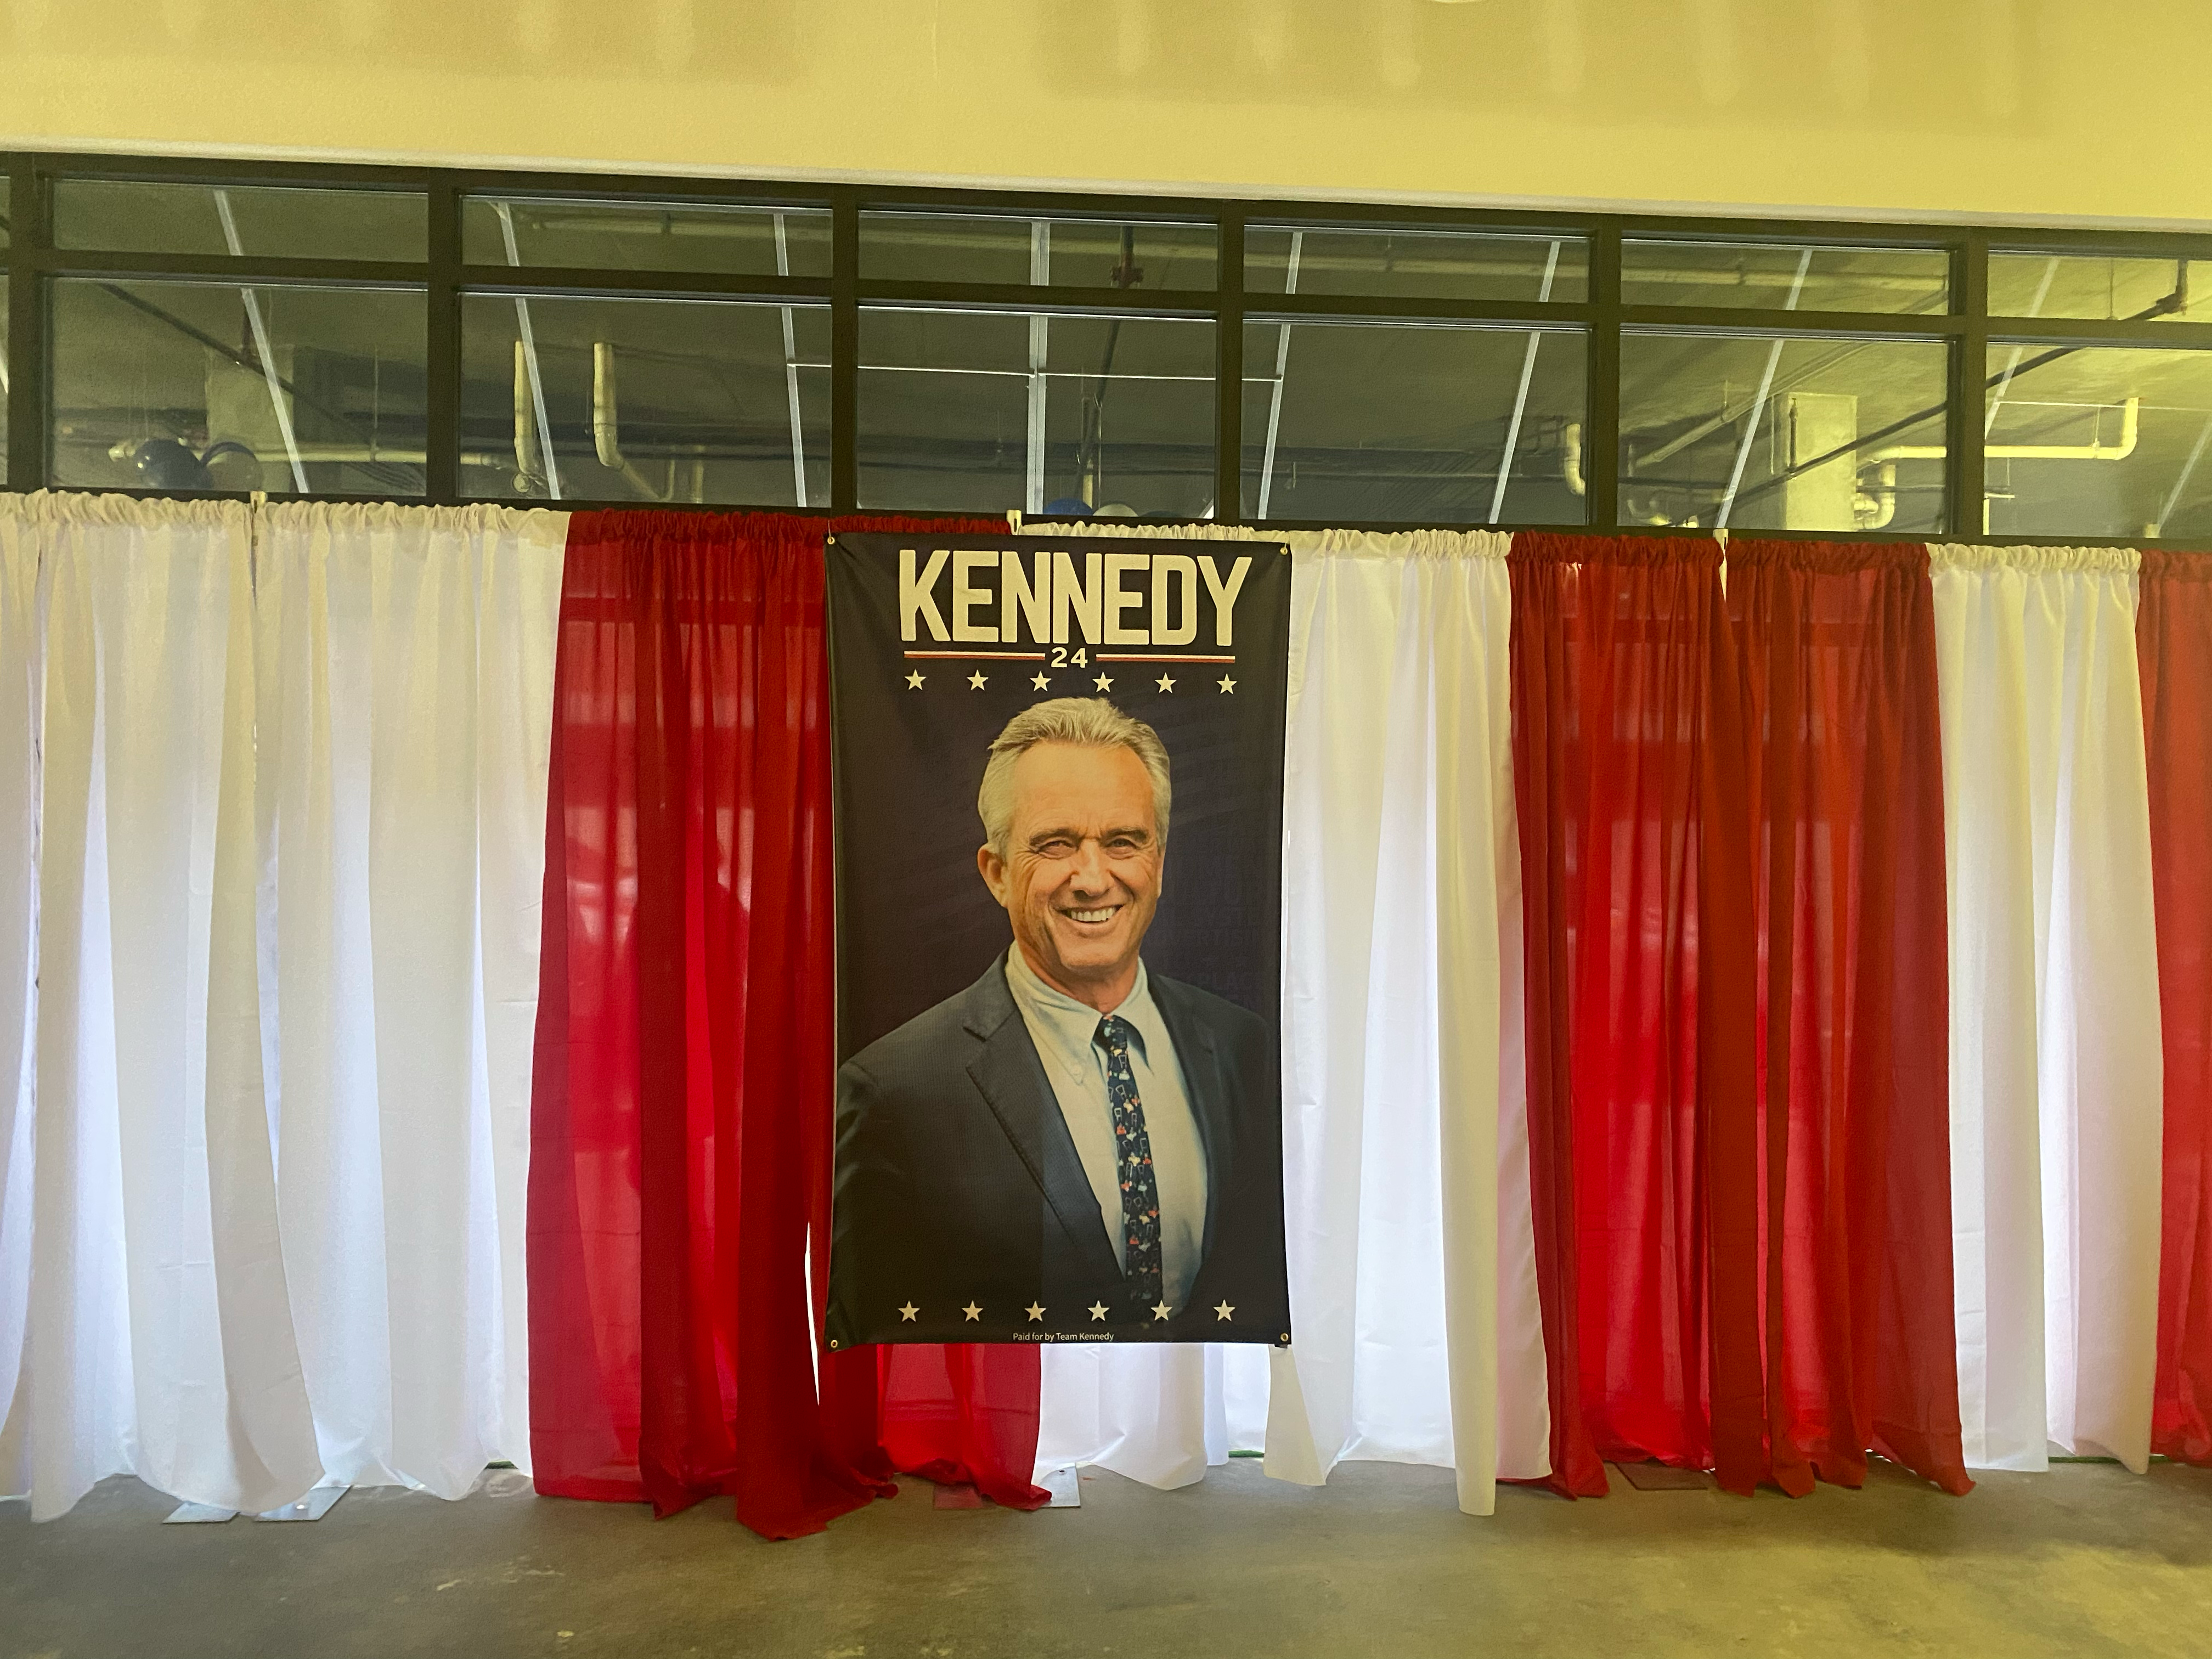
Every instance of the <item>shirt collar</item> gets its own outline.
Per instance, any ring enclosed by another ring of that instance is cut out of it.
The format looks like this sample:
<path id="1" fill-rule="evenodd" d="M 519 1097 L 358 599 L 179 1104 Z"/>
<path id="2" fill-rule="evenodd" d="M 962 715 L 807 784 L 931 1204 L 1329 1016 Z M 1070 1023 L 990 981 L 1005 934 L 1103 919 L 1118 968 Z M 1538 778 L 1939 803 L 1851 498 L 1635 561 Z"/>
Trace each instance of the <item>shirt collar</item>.
<path id="1" fill-rule="evenodd" d="M 1086 1066 L 1097 1063 L 1094 1039 L 1104 1014 L 1045 983 L 1030 967 L 1018 943 L 1010 946 L 1005 961 L 1008 987 L 1018 1006 L 1048 1033 L 1064 1064 Z M 1148 1058 L 1149 1046 L 1162 1026 L 1150 992 L 1147 970 L 1140 957 L 1132 992 L 1111 1013 L 1127 1021 L 1135 1030 L 1138 1050 Z"/>

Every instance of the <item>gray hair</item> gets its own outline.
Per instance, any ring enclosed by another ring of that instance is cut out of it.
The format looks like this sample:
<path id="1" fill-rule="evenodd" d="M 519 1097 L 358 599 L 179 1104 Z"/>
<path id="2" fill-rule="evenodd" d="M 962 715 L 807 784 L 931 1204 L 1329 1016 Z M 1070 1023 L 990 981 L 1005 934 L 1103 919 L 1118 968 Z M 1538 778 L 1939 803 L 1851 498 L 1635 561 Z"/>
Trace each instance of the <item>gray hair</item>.
<path id="1" fill-rule="evenodd" d="M 1090 748 L 1126 747 L 1143 763 L 1152 784 L 1156 832 L 1162 847 L 1167 840 L 1171 798 L 1169 757 L 1154 727 L 1126 714 L 1104 698 L 1063 697 L 1040 702 L 1013 716 L 992 744 L 978 795 L 978 810 L 989 846 L 1003 858 L 1012 817 L 1011 773 L 1018 757 L 1039 744 L 1055 743 Z"/>

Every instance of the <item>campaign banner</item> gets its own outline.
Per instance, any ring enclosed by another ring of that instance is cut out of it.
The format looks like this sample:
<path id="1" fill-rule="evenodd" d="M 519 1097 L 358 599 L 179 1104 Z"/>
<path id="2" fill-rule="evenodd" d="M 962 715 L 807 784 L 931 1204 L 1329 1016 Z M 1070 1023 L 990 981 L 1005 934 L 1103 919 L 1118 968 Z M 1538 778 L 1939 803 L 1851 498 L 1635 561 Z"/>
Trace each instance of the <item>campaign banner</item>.
<path id="1" fill-rule="evenodd" d="M 1278 542 L 840 532 L 828 542 L 836 862 L 839 1073 L 827 1342 L 1290 1341 L 1281 1157 L 1280 863 L 1291 558 Z"/>

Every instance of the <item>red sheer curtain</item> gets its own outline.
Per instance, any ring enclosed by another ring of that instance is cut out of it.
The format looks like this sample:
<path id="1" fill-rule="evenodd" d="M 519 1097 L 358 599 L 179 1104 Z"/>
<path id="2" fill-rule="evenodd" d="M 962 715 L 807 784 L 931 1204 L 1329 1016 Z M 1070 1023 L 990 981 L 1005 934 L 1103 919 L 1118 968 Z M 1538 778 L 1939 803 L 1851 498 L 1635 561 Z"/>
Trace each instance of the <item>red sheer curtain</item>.
<path id="1" fill-rule="evenodd" d="M 1515 778 L 1522 864 L 1528 1087 L 1539 1285 L 1550 1375 L 1554 1487 L 1573 1495 L 1604 1492 L 1606 1456 L 1706 1468 L 1721 1448 L 1723 1476 L 1738 1485 L 1758 1456 L 1759 1395 L 1756 1342 L 1755 1214 L 1739 1200 L 1755 1182 L 1751 1030 L 1754 970 L 1737 683 L 1714 542 L 1522 533 L 1510 553 Z"/>
<path id="2" fill-rule="evenodd" d="M 2151 550 L 2142 555 L 2137 640 L 2145 722 L 2164 1058 L 2164 1155 L 2159 1316 L 2151 1449 L 2171 1459 L 2212 1464 L 2212 556 Z"/>
<path id="3" fill-rule="evenodd" d="M 1032 1490 L 1018 1450 L 1023 1409 L 1034 1455 L 1037 1356 L 1023 1349 L 942 1361 L 963 1382 L 943 1392 L 854 1382 L 853 1356 L 825 1356 L 818 1395 L 814 1337 L 827 1262 L 809 1239 L 826 1239 L 833 1036 L 833 951 L 821 520 L 778 515 L 601 514 L 570 521 L 552 736 L 541 994 L 534 1082 L 529 1234 L 533 1459 L 540 1492 L 651 1503 L 660 1515 L 726 1492 L 744 1523 L 771 1538 L 799 1535 L 889 1490 L 885 1424 L 943 1424 L 945 1444 L 1017 1458 L 1013 1468 L 961 1470 L 1019 1500 Z M 958 1433 L 981 1376 L 984 1432 Z M 928 1437 L 890 1434 L 904 1454 Z"/>
<path id="4" fill-rule="evenodd" d="M 1963 1464 L 1957 1385 L 1951 1254 L 1945 848 L 1932 596 L 1923 546 L 1732 540 L 1728 550 L 1727 605 L 1742 662 L 1759 940 L 1758 1060 L 1762 1136 L 1759 1254 L 1769 1479 L 1801 1496 L 1819 1479 L 1860 1486 L 1869 1448 L 1957 1493 L 1971 1489 Z"/>
<path id="5" fill-rule="evenodd" d="M 1944 850 L 1932 608 L 1924 549 L 1734 542 L 1723 586 L 1719 546 L 1708 540 L 1519 535 L 1511 551 L 1514 750 L 1522 877 L 1532 1194 L 1552 1402 L 1553 1486 L 1570 1494 L 1603 1492 L 1602 1458 L 1713 1468 L 1727 1490 L 1863 1481 L 1869 1448 L 1962 1492 L 1950 1260 Z"/>

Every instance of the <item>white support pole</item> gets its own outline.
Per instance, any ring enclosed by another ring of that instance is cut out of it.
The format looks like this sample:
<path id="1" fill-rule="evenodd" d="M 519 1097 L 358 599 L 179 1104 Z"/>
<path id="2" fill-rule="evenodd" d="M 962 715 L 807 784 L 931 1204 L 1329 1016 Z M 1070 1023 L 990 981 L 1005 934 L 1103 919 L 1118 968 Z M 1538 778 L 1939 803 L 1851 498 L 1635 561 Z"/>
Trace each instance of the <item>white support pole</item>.
<path id="1" fill-rule="evenodd" d="M 1533 377 L 1533 371 L 1541 337 L 1540 330 L 1531 330 L 1528 337 L 1517 392 L 1507 430 L 1498 476 L 1486 522 L 1494 526 L 1500 517 Z M 1551 242 L 1539 295 L 1539 303 L 1547 302 L 1553 289 L 1561 244 L 1556 240 Z"/>
<path id="2" fill-rule="evenodd" d="M 1729 481 L 1716 514 L 1716 528 L 1725 530 L 1741 482 L 1750 448 L 1753 443 L 1785 341 L 1778 337 L 1771 343 L 1759 386 L 1750 410 L 1743 437 L 1736 453 Z M 1796 309 L 1813 252 L 1809 247 L 1802 252 L 1784 309 Z"/>
<path id="3" fill-rule="evenodd" d="M 1291 327 L 1286 323 L 1279 325 L 1278 349 L 1264 447 L 1256 516 L 1263 521 L 1268 517 Z M 1303 249 L 1304 231 L 1294 231 L 1291 237 L 1285 291 L 1286 296 L 1296 293 Z"/>
<path id="4" fill-rule="evenodd" d="M 790 442 L 793 470 L 795 503 L 803 509 L 809 504 L 793 313 L 793 307 L 787 305 L 781 307 Z M 790 273 L 785 214 L 775 213 L 773 219 L 778 276 L 787 276 Z"/>
<path id="5" fill-rule="evenodd" d="M 2011 349 L 1999 383 L 1985 412 L 1984 439 L 1990 434 L 2025 351 L 2025 346 L 2014 345 Z M 2058 269 L 2059 258 L 2054 256 L 2049 259 L 2027 315 L 2031 318 L 2039 317 Z M 1984 371 L 1982 368 L 1972 371 L 1978 374 Z"/>
<path id="6" fill-rule="evenodd" d="M 290 411 L 276 368 L 270 341 L 254 289 L 242 285 L 241 293 L 279 434 L 285 448 L 297 493 L 308 494 L 309 487 L 295 438 Z M 234 257 L 242 257 L 242 243 L 236 227 L 228 190 L 215 188 L 212 193 L 228 252 Z"/>
<path id="7" fill-rule="evenodd" d="M 1048 317 L 1034 313 L 1029 319 L 1029 374 L 1025 452 L 1024 511 L 1040 514 L 1044 508 L 1045 445 L 1048 391 Z M 1038 219 L 1030 225 L 1030 285 L 1042 287 L 1049 285 L 1050 222 Z"/>
<path id="8" fill-rule="evenodd" d="M 2155 532 L 2162 536 L 2165 526 L 2179 504 L 2185 489 L 2212 437 L 2212 420 L 2209 420 L 2203 427 L 2160 510 L 2154 525 Z"/>
<path id="9" fill-rule="evenodd" d="M 550 500 L 561 500 L 562 493 L 529 302 L 526 296 L 514 297 L 518 328 Z M 519 246 L 513 224 L 512 204 L 501 201 L 493 204 L 500 222 L 505 253 L 508 265 L 520 269 Z"/>

